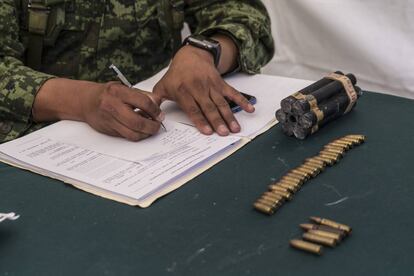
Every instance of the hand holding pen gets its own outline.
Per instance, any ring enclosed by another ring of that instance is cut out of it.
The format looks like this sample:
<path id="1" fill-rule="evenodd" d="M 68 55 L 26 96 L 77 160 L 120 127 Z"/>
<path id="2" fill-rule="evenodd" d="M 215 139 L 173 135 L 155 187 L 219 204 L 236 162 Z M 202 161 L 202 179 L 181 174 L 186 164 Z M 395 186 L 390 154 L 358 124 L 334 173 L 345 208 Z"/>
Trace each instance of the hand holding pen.
<path id="1" fill-rule="evenodd" d="M 133 87 L 132 85 L 120 70 L 113 64 L 108 67 L 114 71 L 118 78 L 122 83 L 123 84 L 129 88 L 133 89 Z M 139 113 L 140 113 L 146 117 L 147 118 L 152 120 L 152 119 L 159 122 L 165 131 L 167 131 L 167 129 L 159 118 L 154 118 L 149 114 L 143 110 L 137 107 L 135 107 L 134 112 Z M 150 93 L 145 93 L 147 94 L 142 93 L 141 94 L 145 95 L 149 98 L 156 104 L 155 100 L 151 97 Z"/>

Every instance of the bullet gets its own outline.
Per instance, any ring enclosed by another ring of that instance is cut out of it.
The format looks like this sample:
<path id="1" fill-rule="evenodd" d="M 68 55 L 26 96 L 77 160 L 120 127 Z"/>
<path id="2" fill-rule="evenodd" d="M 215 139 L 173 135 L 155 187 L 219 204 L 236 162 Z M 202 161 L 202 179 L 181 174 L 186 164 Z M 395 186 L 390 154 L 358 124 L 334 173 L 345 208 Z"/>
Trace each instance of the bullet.
<path id="1" fill-rule="evenodd" d="M 308 233 L 304 233 L 302 236 L 303 239 L 309 241 L 332 247 L 334 247 L 336 246 L 336 242 L 334 239 L 320 236 L 318 235 Z"/>
<path id="2" fill-rule="evenodd" d="M 296 169 L 292 169 L 290 172 L 290 173 L 294 173 L 300 175 L 306 179 L 307 180 L 311 178 L 311 175 L 308 173 L 301 171 L 300 171 Z"/>
<path id="3" fill-rule="evenodd" d="M 320 160 L 318 160 L 312 157 L 313 158 L 309 158 L 305 159 L 305 162 L 313 163 L 320 166 L 321 167 L 325 167 L 327 165 L 324 161 Z"/>
<path id="4" fill-rule="evenodd" d="M 294 172 L 301 173 L 308 178 L 311 178 L 312 176 L 312 171 L 302 168 L 298 167 L 295 168 L 290 171 Z"/>
<path id="5" fill-rule="evenodd" d="M 339 157 L 343 157 L 344 153 L 344 150 L 339 150 L 331 148 L 326 148 L 326 147 L 320 152 L 335 154 L 339 156 Z"/>
<path id="6" fill-rule="evenodd" d="M 341 236 L 341 238 L 345 237 L 347 235 L 345 231 L 327 226 L 326 225 L 314 224 L 300 224 L 300 227 L 305 230 L 321 230 L 323 231 L 337 234 Z"/>
<path id="7" fill-rule="evenodd" d="M 262 195 L 258 202 L 263 202 L 261 203 L 267 204 L 273 208 L 279 209 L 278 208 L 282 205 L 283 205 L 284 200 L 275 199 L 275 198 L 270 196 L 264 195 Z"/>
<path id="8" fill-rule="evenodd" d="M 290 201 L 291 199 L 292 201 L 293 195 L 289 192 L 285 192 L 277 190 L 272 190 L 272 193 L 279 195 L 286 199 Z"/>
<path id="9" fill-rule="evenodd" d="M 307 163 L 305 163 L 301 165 L 300 168 L 303 168 L 311 170 L 315 173 L 318 174 L 322 171 L 321 170 L 318 166 L 314 166 L 314 165 Z"/>
<path id="10" fill-rule="evenodd" d="M 317 156 L 312 158 L 316 159 L 314 160 L 319 160 L 325 162 L 327 165 L 332 166 L 337 162 L 337 160 L 335 157 L 334 159 L 330 157 L 322 156 Z"/>
<path id="11" fill-rule="evenodd" d="M 352 147 L 355 147 L 360 145 L 362 143 L 357 139 L 345 138 L 341 138 L 341 140 L 349 143 L 352 143 Z"/>
<path id="12" fill-rule="evenodd" d="M 319 255 L 322 255 L 323 251 L 322 250 L 322 246 L 312 243 L 301 240 L 300 240 L 295 239 L 290 241 L 290 245 L 294 248 L 308 252 Z"/>
<path id="13" fill-rule="evenodd" d="M 328 166 L 330 163 L 331 162 L 323 159 L 322 159 L 318 156 L 313 156 L 313 157 L 306 159 L 306 161 L 310 160 L 323 163 L 326 166 Z"/>
<path id="14" fill-rule="evenodd" d="M 274 203 L 273 201 L 262 198 L 260 198 L 256 200 L 256 203 L 259 203 L 270 208 L 272 208 L 273 211 L 276 211 L 281 205 L 282 204 Z"/>
<path id="15" fill-rule="evenodd" d="M 277 183 L 280 184 L 285 184 L 283 185 L 289 186 L 296 190 L 296 191 L 300 189 L 302 186 L 302 184 L 295 183 L 289 182 L 285 180 L 281 180 Z"/>
<path id="16" fill-rule="evenodd" d="M 304 176 L 303 175 L 291 172 L 286 173 L 281 179 L 284 179 L 292 181 L 299 182 L 300 184 L 304 184 L 302 183 L 306 182 L 307 178 Z"/>
<path id="17" fill-rule="evenodd" d="M 306 166 L 313 167 L 311 168 L 318 169 L 319 171 L 319 173 L 324 171 L 326 166 L 325 163 L 319 161 L 313 160 L 315 161 L 307 161 L 302 165 Z"/>
<path id="18" fill-rule="evenodd" d="M 337 154 L 325 151 L 321 151 L 319 154 L 319 156 L 329 158 L 335 160 L 336 162 L 340 160 L 341 158 L 341 156 Z"/>
<path id="19" fill-rule="evenodd" d="M 273 184 L 269 186 L 269 188 L 272 192 L 276 191 L 285 192 L 290 192 L 288 188 L 280 186 L 281 185 L 275 184 Z"/>
<path id="20" fill-rule="evenodd" d="M 276 185 L 278 185 L 284 188 L 288 189 L 289 192 L 294 193 L 298 191 L 300 187 L 301 186 L 298 186 L 286 183 L 281 182 Z"/>
<path id="21" fill-rule="evenodd" d="M 344 146 L 336 144 L 333 144 L 331 143 L 326 145 L 325 144 L 324 149 L 331 149 L 335 150 L 340 151 L 343 153 L 349 149 L 349 147 Z"/>
<path id="22" fill-rule="evenodd" d="M 344 136 L 348 138 L 358 139 L 361 143 L 365 142 L 366 138 L 366 136 L 364 135 L 346 135 L 348 136 Z"/>
<path id="23" fill-rule="evenodd" d="M 330 238 L 335 240 L 336 242 L 340 242 L 342 238 L 341 235 L 334 233 L 321 230 L 309 230 L 308 233 L 318 235 L 324 237 Z"/>
<path id="24" fill-rule="evenodd" d="M 311 220 L 317 223 L 328 226 L 345 231 L 348 235 L 349 234 L 352 232 L 352 228 L 347 225 L 336 222 L 328 219 L 316 217 L 310 217 Z"/>
<path id="25" fill-rule="evenodd" d="M 285 200 L 286 199 L 281 196 L 268 191 L 264 193 L 263 196 L 265 196 L 271 198 L 275 201 L 280 201 L 282 204 Z"/>
<path id="26" fill-rule="evenodd" d="M 282 177 L 278 182 L 280 183 L 284 183 L 292 185 L 299 186 L 299 188 L 302 184 L 302 181 L 298 180 L 295 181 L 288 179 Z"/>
<path id="27" fill-rule="evenodd" d="M 329 144 L 335 145 L 342 146 L 348 150 L 352 148 L 353 147 L 353 143 L 352 142 L 348 142 L 340 140 L 336 140 L 332 142 Z"/>
<path id="28" fill-rule="evenodd" d="M 275 211 L 273 208 L 259 202 L 255 202 L 254 204 L 254 208 L 259 211 L 266 214 L 270 215 L 274 214 L 274 210 Z"/>
<path id="29" fill-rule="evenodd" d="M 298 167 L 296 167 L 295 170 L 301 171 L 308 174 L 310 178 L 315 177 L 319 174 L 314 170 L 312 169 L 308 169 L 301 166 Z"/>

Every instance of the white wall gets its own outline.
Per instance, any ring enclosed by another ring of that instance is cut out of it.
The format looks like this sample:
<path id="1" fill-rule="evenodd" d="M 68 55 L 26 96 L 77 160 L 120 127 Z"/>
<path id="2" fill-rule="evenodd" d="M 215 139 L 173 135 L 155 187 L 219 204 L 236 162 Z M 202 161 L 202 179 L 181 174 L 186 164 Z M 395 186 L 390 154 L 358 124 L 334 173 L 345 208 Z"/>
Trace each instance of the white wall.
<path id="1" fill-rule="evenodd" d="M 366 90 L 372 90 L 414 98 L 414 0 L 263 0 L 272 16 L 272 26 L 277 50 L 275 58 L 264 69 L 264 73 L 307 79 L 318 79 L 329 72 L 337 70 L 354 73 L 358 78 L 360 86 Z"/>

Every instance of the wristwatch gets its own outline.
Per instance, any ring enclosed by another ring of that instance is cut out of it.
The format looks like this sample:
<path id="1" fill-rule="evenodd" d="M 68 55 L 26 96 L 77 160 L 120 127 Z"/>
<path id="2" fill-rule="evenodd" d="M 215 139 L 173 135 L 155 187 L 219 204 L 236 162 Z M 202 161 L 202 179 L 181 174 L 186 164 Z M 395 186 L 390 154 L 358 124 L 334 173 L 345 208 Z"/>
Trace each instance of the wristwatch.
<path id="1" fill-rule="evenodd" d="M 220 60 L 221 52 L 221 47 L 219 42 L 213 39 L 206 37 L 202 35 L 191 35 L 184 39 L 183 46 L 188 45 L 189 45 L 205 50 L 209 52 L 213 55 L 214 59 L 214 63 L 216 67 L 217 67 Z"/>

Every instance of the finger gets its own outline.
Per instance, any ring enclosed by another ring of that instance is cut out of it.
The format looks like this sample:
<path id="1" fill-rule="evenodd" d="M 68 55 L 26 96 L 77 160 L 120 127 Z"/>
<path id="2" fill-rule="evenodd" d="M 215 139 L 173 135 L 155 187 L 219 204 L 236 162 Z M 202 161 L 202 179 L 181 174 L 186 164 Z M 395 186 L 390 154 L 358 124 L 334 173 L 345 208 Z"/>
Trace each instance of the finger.
<path id="1" fill-rule="evenodd" d="M 102 105 L 103 109 L 111 114 L 114 119 L 129 129 L 136 132 L 141 132 L 146 134 L 151 135 L 158 133 L 160 126 L 160 122 L 146 118 L 140 114 L 132 110 L 131 107 L 118 100 L 114 100 L 109 101 L 105 101 Z"/>
<path id="2" fill-rule="evenodd" d="M 123 102 L 132 106 L 132 107 L 141 109 L 151 117 L 157 120 L 162 121 L 163 114 L 161 114 L 161 110 L 157 104 L 153 102 L 150 97 L 140 91 L 141 90 L 128 88 L 124 86 L 117 86 L 117 95 Z"/>
<path id="3" fill-rule="evenodd" d="M 144 139 L 150 136 L 150 135 L 143 133 L 134 131 L 128 128 L 122 124 L 115 120 L 113 120 L 111 126 L 112 128 L 119 136 L 124 138 L 128 140 L 136 142 Z"/>
<path id="4" fill-rule="evenodd" d="M 225 99 L 221 94 L 217 92 L 214 92 L 210 94 L 213 101 L 217 107 L 222 117 L 231 131 L 231 132 L 235 133 L 240 132 L 241 128 L 234 115 L 228 103 Z"/>
<path id="5" fill-rule="evenodd" d="M 218 134 L 222 136 L 226 136 L 229 134 L 229 130 L 218 109 L 216 105 L 209 96 L 209 93 L 203 93 L 204 97 L 200 97 L 197 101 L 202 111 L 210 124 Z"/>
<path id="6" fill-rule="evenodd" d="M 176 100 L 179 105 L 183 110 L 189 117 L 196 127 L 200 132 L 207 135 L 211 135 L 213 132 L 213 130 L 206 119 L 205 118 L 200 108 L 193 98 L 187 94 L 183 91 L 181 91 L 178 95 Z"/>
<path id="7" fill-rule="evenodd" d="M 253 105 L 237 90 L 229 85 L 223 81 L 224 85 L 223 86 L 223 94 L 238 105 L 245 111 L 251 113 L 255 111 L 255 109 Z"/>

